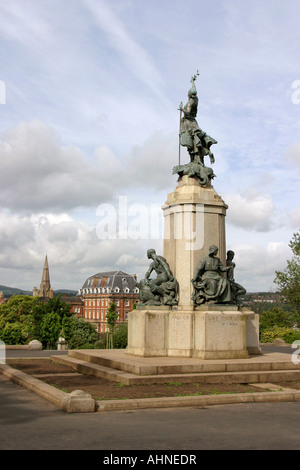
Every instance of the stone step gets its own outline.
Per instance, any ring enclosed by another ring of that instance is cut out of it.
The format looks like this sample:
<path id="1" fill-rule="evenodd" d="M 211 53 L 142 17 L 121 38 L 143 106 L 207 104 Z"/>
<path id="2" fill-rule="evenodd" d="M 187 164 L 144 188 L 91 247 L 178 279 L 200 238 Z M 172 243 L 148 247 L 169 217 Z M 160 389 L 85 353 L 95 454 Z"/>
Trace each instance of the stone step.
<path id="1" fill-rule="evenodd" d="M 219 361 L 176 358 L 157 358 L 153 359 L 147 358 L 139 358 L 128 356 L 122 352 L 114 350 L 104 350 L 100 353 L 95 350 L 69 350 L 67 356 L 79 359 L 83 361 L 104 366 L 115 369 L 117 369 L 137 375 L 189 374 L 194 373 L 234 372 L 239 371 L 259 371 L 300 370 L 300 365 L 295 365 L 289 356 L 286 360 L 271 360 L 251 357 L 251 359 L 237 360 L 219 360 Z"/>
<path id="2" fill-rule="evenodd" d="M 75 370 L 83 374 L 90 375 L 112 381 L 121 382 L 127 383 L 129 378 L 133 375 L 120 370 L 111 368 L 109 367 L 91 363 L 91 362 L 68 356 L 51 356 L 51 359 L 59 363 L 70 366 Z M 126 377 L 129 375 L 130 377 Z"/>
<path id="3" fill-rule="evenodd" d="M 71 366 L 75 370 L 81 373 L 94 376 L 108 380 L 126 384 L 127 385 L 159 383 L 171 382 L 194 383 L 247 383 L 278 382 L 285 381 L 300 380 L 300 369 L 274 370 L 246 370 L 219 372 L 186 373 L 145 375 L 145 376 L 134 374 L 110 367 L 89 362 L 75 357 L 65 356 L 58 357 L 53 357 L 55 361 Z"/>

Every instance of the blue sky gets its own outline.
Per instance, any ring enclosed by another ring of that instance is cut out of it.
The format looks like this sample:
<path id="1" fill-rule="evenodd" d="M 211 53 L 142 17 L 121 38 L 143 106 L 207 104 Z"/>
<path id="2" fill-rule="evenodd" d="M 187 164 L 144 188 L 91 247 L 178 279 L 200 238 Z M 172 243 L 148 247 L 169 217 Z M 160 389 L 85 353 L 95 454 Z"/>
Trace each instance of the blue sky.
<path id="1" fill-rule="evenodd" d="M 101 270 L 120 269 L 143 276 L 147 267 L 146 249 L 152 246 L 162 253 L 162 240 L 151 240 L 145 235 L 139 239 L 100 240 L 96 232 L 99 216 L 98 207 L 107 204 L 117 208 L 121 197 L 126 197 L 132 212 L 138 205 L 160 207 L 177 184 L 171 168 L 178 162 L 179 103 L 186 100 L 191 77 L 198 69 L 200 73 L 196 83 L 199 100 L 197 120 L 201 128 L 216 139 L 214 173 L 214 188 L 229 206 L 226 219 L 227 248 L 236 251 L 236 280 L 250 291 L 274 289 L 275 270 L 283 269 L 291 255 L 288 243 L 300 226 L 299 182 L 300 160 L 300 110 L 299 27 L 300 3 L 296 0 L 212 0 L 208 2 L 201 0 L 63 0 L 11 0 L 0 2 L 0 80 L 2 93 L 0 100 L 0 284 L 30 289 L 40 283 L 44 258 L 47 251 L 53 288 L 80 288 L 87 277 Z M 182 160 L 188 162 L 187 152 L 182 150 Z"/>

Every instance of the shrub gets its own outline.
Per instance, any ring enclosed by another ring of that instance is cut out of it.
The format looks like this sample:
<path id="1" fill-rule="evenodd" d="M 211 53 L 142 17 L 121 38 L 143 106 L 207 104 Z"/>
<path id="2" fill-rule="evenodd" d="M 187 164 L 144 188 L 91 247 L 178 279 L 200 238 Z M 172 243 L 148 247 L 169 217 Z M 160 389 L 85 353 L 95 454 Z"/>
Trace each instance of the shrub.
<path id="1" fill-rule="evenodd" d="M 24 344 L 24 340 L 22 336 L 22 329 L 21 324 L 17 323 L 7 323 L 1 332 L 1 339 L 5 344 L 9 345 L 13 345 Z"/>
<path id="2" fill-rule="evenodd" d="M 60 315 L 56 312 L 50 312 L 45 314 L 41 323 L 41 335 L 43 344 L 47 344 L 47 347 L 56 347 L 57 340 L 58 340 L 61 329 Z"/>
<path id="3" fill-rule="evenodd" d="M 290 344 L 294 342 L 296 340 L 300 340 L 300 330 L 295 330 L 292 328 L 276 326 L 273 326 L 273 327 L 267 330 L 267 329 L 262 331 L 260 335 L 260 341 L 263 343 L 271 343 L 275 340 L 279 338 L 284 340 L 286 343 Z"/>
<path id="4" fill-rule="evenodd" d="M 291 328 L 295 322 L 293 315 L 291 312 L 284 311 L 282 308 L 276 306 L 271 309 L 267 311 L 263 311 L 260 316 L 260 321 L 259 319 L 260 327 L 260 331 L 269 330 L 275 327 L 286 328 Z"/>
<path id="5" fill-rule="evenodd" d="M 126 323 L 121 323 L 123 324 L 116 325 L 116 329 L 113 335 L 113 347 L 116 349 L 124 349 L 127 347 L 128 341 L 128 324 Z"/>
<path id="6" fill-rule="evenodd" d="M 63 321 L 63 330 L 70 349 L 90 349 L 94 347 L 94 343 L 98 340 L 98 334 L 96 330 L 94 325 L 80 318 L 74 316 L 70 318 Z"/>

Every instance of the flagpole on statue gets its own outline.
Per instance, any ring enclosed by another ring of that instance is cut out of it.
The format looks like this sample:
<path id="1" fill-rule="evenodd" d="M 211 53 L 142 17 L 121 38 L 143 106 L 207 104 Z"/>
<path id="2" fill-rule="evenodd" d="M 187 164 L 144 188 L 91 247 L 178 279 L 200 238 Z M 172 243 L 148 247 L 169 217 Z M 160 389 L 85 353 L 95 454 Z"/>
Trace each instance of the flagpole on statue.
<path id="1" fill-rule="evenodd" d="M 179 130 L 179 166 L 180 164 L 180 160 L 181 146 L 180 139 L 181 131 L 181 127 L 182 111 L 183 103 L 181 102 L 179 106 L 180 113 Z"/>

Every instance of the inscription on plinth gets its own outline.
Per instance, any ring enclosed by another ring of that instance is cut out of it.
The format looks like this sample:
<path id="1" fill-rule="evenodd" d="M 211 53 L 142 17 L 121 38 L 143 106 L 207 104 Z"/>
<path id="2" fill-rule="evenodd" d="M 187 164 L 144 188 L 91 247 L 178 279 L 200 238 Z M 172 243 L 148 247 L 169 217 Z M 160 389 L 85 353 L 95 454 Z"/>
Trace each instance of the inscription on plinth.
<path id="1" fill-rule="evenodd" d="M 196 357 L 207 359 L 230 358 L 248 358 L 248 354 L 246 340 L 246 316 L 239 312 L 224 312 L 220 311 L 212 312 L 198 312 L 195 312 L 195 332 L 194 355 Z"/>
<path id="2" fill-rule="evenodd" d="M 187 313 L 170 313 L 169 318 L 169 330 L 168 353 L 169 356 L 186 357 L 191 357 L 193 348 L 193 335 L 194 315 L 192 311 Z"/>
<path id="3" fill-rule="evenodd" d="M 225 359 L 248 358 L 247 343 L 249 337 L 247 330 L 252 314 L 235 310 L 222 312 L 221 307 L 215 311 L 211 310 L 207 312 L 202 307 L 202 311 L 188 311 L 156 310 L 152 309 L 138 310 L 129 313 L 127 354 L 149 357 L 160 356 L 189 357 L 197 357 L 203 359 Z"/>

